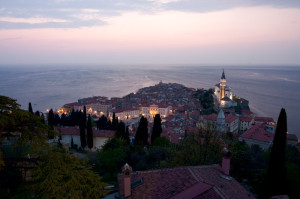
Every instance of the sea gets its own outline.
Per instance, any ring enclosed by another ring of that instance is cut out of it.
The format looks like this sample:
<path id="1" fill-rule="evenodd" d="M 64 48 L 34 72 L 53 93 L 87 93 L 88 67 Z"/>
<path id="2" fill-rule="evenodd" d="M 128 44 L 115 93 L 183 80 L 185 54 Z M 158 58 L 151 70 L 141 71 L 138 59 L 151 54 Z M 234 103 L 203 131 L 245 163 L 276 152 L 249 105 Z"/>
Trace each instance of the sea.
<path id="1" fill-rule="evenodd" d="M 185 85 L 186 87 L 207 89 L 214 88 L 215 84 L 219 83 L 222 72 L 224 70 L 228 86 L 232 87 L 233 94 L 249 100 L 250 110 L 260 116 L 272 117 L 276 122 L 281 109 L 284 107 L 287 113 L 288 127 L 288 132 L 297 135 L 300 140 L 300 67 L 294 66 L 201 66 L 147 65 L 136 65 L 132 66 L 120 65 L 116 66 L 108 65 L 97 65 L 81 66 L 60 65 L 44 66 L 0 66 L 0 95 L 4 95 L 16 99 L 23 109 L 28 109 L 28 103 L 31 101 L 34 111 L 38 110 L 44 112 L 49 108 L 58 109 L 63 105 L 67 103 L 74 102 L 81 98 L 93 96 L 121 97 L 144 87 L 151 86 L 157 84 L 161 81 L 165 83 L 177 83 Z"/>

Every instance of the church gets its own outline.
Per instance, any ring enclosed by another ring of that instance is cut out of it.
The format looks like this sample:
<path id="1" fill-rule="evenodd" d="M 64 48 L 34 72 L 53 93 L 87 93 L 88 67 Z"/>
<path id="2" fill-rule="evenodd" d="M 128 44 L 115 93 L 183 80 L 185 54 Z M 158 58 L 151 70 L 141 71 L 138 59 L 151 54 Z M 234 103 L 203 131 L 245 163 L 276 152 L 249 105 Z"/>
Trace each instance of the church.
<path id="1" fill-rule="evenodd" d="M 237 106 L 237 103 L 233 101 L 233 95 L 231 89 L 231 88 L 226 85 L 226 81 L 224 69 L 223 68 L 223 72 L 219 83 L 215 85 L 215 91 L 214 93 L 218 102 L 218 105 L 219 103 L 220 107 L 227 108 L 235 106 Z"/>

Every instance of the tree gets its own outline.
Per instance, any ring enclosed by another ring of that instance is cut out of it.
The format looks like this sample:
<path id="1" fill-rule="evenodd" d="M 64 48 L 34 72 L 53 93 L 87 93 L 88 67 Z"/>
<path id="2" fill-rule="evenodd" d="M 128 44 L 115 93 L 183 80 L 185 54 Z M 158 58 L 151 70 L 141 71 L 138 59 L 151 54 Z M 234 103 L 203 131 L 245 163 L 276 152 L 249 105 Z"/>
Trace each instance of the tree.
<path id="1" fill-rule="evenodd" d="M 147 120 L 143 115 L 140 120 L 139 124 L 135 137 L 135 144 L 140 145 L 148 145 L 148 122 Z"/>
<path id="2" fill-rule="evenodd" d="M 45 118 L 43 112 L 41 115 L 41 120 L 39 120 L 43 123 L 41 124 L 45 124 Z"/>
<path id="3" fill-rule="evenodd" d="M 52 109 L 51 108 L 48 114 L 48 125 L 53 129 L 54 124 L 55 120 L 55 117 Z"/>
<path id="4" fill-rule="evenodd" d="M 287 118 L 286 114 L 285 109 L 282 108 L 278 118 L 277 125 L 270 156 L 269 164 L 266 177 L 265 185 L 265 189 L 264 197 L 268 198 L 272 196 L 281 195 L 286 195 L 287 193 L 287 181 L 286 177 L 285 156 L 286 145 L 287 123 Z"/>
<path id="5" fill-rule="evenodd" d="M 154 120 L 153 129 L 152 127 L 151 143 L 153 144 L 156 138 L 160 137 L 160 135 L 162 132 L 161 121 L 160 114 L 156 114 Z"/>
<path id="6" fill-rule="evenodd" d="M 55 114 L 54 115 L 54 126 L 57 126 L 61 124 L 61 119 L 57 113 Z"/>
<path id="7" fill-rule="evenodd" d="M 113 112 L 112 125 L 112 129 L 115 130 L 117 129 L 118 125 L 118 118 L 115 117 L 115 112 Z"/>
<path id="8" fill-rule="evenodd" d="M 73 137 L 71 137 L 71 148 L 73 149 L 74 148 L 74 144 Z"/>
<path id="9" fill-rule="evenodd" d="M 32 114 L 34 114 L 33 111 L 32 107 L 31 102 L 29 102 L 29 106 L 28 111 L 29 112 Z"/>
<path id="10" fill-rule="evenodd" d="M 97 128 L 100 129 L 107 129 L 107 118 L 103 115 L 102 115 L 97 122 Z"/>
<path id="11" fill-rule="evenodd" d="M 80 130 L 80 135 L 81 147 L 84 149 L 86 146 L 86 141 L 85 128 L 84 121 L 82 118 L 79 126 Z M 84 114 L 80 112 L 80 117 L 84 117 Z"/>
<path id="12" fill-rule="evenodd" d="M 92 127 L 90 113 L 88 116 L 87 131 L 87 145 L 89 149 L 90 147 L 90 151 L 92 147 L 93 149 L 93 136 Z"/>
<path id="13" fill-rule="evenodd" d="M 61 124 L 62 126 L 66 126 L 67 123 L 67 119 L 65 114 L 63 113 L 61 116 Z"/>
<path id="14" fill-rule="evenodd" d="M 116 132 L 115 135 L 117 138 L 121 138 L 124 139 L 125 137 L 125 126 L 124 122 L 121 121 L 119 124 Z"/>
<path id="15" fill-rule="evenodd" d="M 20 109 L 20 105 L 15 100 L 5 96 L 0 96 L 0 149 L 1 147 L 1 138 L 2 132 L 16 132 L 21 134 L 15 146 L 29 146 L 33 149 L 37 150 L 42 150 L 43 148 L 47 148 L 48 144 L 46 142 L 46 138 L 44 134 L 48 129 L 48 127 L 42 123 L 40 118 L 32 114 L 27 111 Z M 1 150 L 0 152 L 0 167 L 3 163 Z"/>
<path id="16" fill-rule="evenodd" d="M 27 184 L 27 187 L 30 191 L 37 198 L 99 198 L 104 196 L 108 193 L 104 189 L 105 186 L 108 186 L 105 183 L 101 182 L 101 178 L 91 170 L 91 169 L 87 164 L 87 160 L 78 158 L 69 154 L 56 151 L 52 151 L 42 157 L 40 163 L 37 168 L 32 171 L 32 178 L 29 184 Z"/>
<path id="17" fill-rule="evenodd" d="M 124 140 L 129 144 L 130 143 L 129 132 L 129 126 L 126 126 L 126 130 Z"/>
<path id="18" fill-rule="evenodd" d="M 35 113 L 36 116 L 40 116 L 40 112 L 37 110 Z"/>
<path id="19" fill-rule="evenodd" d="M 84 128 L 86 128 L 86 120 L 87 116 L 86 111 L 86 106 L 84 106 L 83 115 L 85 116 L 82 118 L 84 121 Z"/>

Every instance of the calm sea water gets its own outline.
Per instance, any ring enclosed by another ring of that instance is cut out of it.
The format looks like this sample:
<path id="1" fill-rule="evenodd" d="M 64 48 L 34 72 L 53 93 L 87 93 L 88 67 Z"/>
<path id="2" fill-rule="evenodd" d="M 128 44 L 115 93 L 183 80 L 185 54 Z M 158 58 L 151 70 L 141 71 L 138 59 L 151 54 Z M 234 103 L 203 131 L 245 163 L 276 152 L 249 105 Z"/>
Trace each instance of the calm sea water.
<path id="1" fill-rule="evenodd" d="M 116 66 L 112 67 L 104 66 L 95 66 L 83 67 L 50 66 L 48 67 L 0 67 L 0 95 L 5 95 L 17 99 L 24 109 L 28 109 L 28 102 L 32 102 L 34 110 L 44 111 L 48 108 L 58 109 L 65 103 L 73 102 L 80 98 L 100 95 L 110 97 L 121 97 L 140 88 L 156 84 L 161 80 L 166 83 L 171 82 L 179 83 L 191 88 L 210 88 L 219 82 L 222 71 L 222 67 L 160 66 L 138 66 L 134 67 Z M 276 121 L 282 106 L 286 109 L 288 120 L 288 132 L 296 134 L 300 139 L 300 118 L 299 114 L 300 108 L 300 67 L 225 67 L 225 72 L 227 83 L 232 89 L 234 94 L 245 98 L 249 100 L 251 110 L 261 116 L 268 116 L 273 117 Z"/>

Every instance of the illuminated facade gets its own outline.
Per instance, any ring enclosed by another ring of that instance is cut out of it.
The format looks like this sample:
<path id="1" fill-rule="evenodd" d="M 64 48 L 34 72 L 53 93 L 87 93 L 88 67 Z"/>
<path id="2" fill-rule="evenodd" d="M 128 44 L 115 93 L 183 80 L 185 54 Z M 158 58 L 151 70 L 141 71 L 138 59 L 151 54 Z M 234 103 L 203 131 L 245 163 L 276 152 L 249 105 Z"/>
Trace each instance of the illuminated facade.
<path id="1" fill-rule="evenodd" d="M 220 83 L 215 85 L 215 91 L 214 93 L 220 106 L 225 108 L 235 106 L 237 105 L 237 103 L 233 101 L 233 95 L 231 91 L 231 88 L 226 85 L 226 80 L 224 70 L 223 68 L 223 72 L 220 81 Z"/>
<path id="2" fill-rule="evenodd" d="M 145 117 L 149 118 L 153 118 L 156 114 L 160 114 L 161 118 L 165 118 L 165 117 L 169 116 L 169 115 L 171 111 L 171 106 L 165 105 L 159 105 L 161 106 L 157 105 L 153 104 L 154 105 L 146 106 L 142 106 L 141 109 L 141 114 Z"/>
<path id="3" fill-rule="evenodd" d="M 119 109 L 121 110 L 110 111 L 109 113 L 109 117 L 111 120 L 113 116 L 113 112 L 115 112 L 115 117 L 119 119 L 117 120 L 125 120 L 129 119 L 138 118 L 140 114 L 140 111 L 137 109 L 123 110 Z"/>

